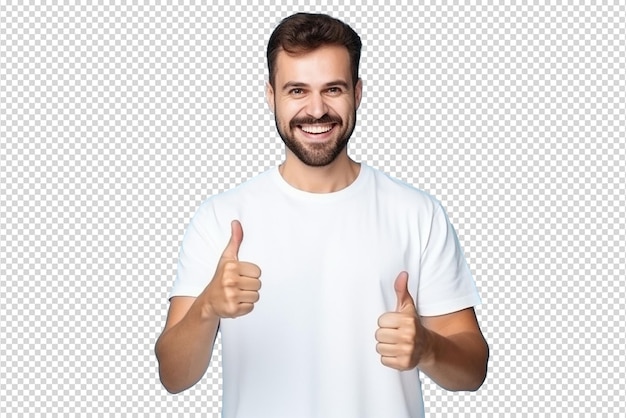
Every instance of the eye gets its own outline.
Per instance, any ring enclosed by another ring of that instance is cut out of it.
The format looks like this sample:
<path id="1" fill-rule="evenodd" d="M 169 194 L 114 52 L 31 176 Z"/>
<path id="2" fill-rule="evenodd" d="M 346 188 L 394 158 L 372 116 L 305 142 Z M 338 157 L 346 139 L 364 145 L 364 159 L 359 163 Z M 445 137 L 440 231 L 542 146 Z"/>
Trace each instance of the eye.
<path id="1" fill-rule="evenodd" d="M 342 91 L 340 87 L 331 87 L 327 89 L 327 92 L 332 95 L 337 95 L 342 93 Z"/>
<path id="2" fill-rule="evenodd" d="M 294 88 L 289 91 L 290 95 L 302 95 L 304 93 L 303 89 L 299 88 Z"/>

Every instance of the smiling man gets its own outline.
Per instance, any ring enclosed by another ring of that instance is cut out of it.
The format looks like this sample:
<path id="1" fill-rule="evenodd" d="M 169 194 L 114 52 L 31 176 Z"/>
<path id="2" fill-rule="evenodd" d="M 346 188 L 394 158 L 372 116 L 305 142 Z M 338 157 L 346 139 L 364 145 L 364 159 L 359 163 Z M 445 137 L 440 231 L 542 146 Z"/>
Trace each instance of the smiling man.
<path id="1" fill-rule="evenodd" d="M 267 98 L 269 106 L 275 114 L 278 132 L 288 148 L 288 152 L 293 153 L 297 159 L 305 165 L 316 167 L 328 166 L 344 151 L 356 124 L 356 109 L 360 103 L 362 82 L 358 79 L 354 82 L 349 68 L 344 64 L 350 61 L 347 48 L 336 45 L 324 45 L 304 55 L 283 53 L 277 54 L 275 68 L 281 70 L 276 72 L 267 87 Z"/>
<path id="2" fill-rule="evenodd" d="M 438 200 L 348 156 L 347 144 L 354 129 L 363 86 L 358 74 L 361 45 L 360 37 L 345 23 L 325 15 L 297 14 L 284 19 L 271 35 L 267 52 L 269 70 L 266 97 L 287 152 L 285 162 L 231 190 L 207 199 L 194 215 L 183 240 L 165 328 L 156 344 L 161 380 L 168 391 L 176 393 L 195 385 L 207 370 L 218 329 L 222 336 L 223 394 L 223 417 L 421 417 L 424 413 L 419 371 L 448 390 L 477 390 L 486 377 L 488 348 L 475 317 L 474 306 L 481 302 L 455 232 Z"/>

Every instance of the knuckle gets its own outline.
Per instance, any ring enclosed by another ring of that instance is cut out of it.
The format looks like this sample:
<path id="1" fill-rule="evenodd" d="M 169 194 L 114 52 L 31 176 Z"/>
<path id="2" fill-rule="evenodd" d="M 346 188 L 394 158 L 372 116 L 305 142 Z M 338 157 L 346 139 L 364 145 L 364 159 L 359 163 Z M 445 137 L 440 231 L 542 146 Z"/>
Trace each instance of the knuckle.
<path id="1" fill-rule="evenodd" d="M 226 260 L 222 266 L 224 271 L 227 272 L 235 272 L 238 268 L 238 262 L 233 260 Z"/>
<path id="2" fill-rule="evenodd" d="M 225 288 L 232 288 L 237 286 L 238 282 L 237 277 L 231 274 L 225 274 L 222 279 L 222 283 Z"/>
<path id="3" fill-rule="evenodd" d="M 233 301 L 229 301 L 227 304 L 227 310 L 232 317 L 234 317 L 238 316 L 237 314 L 239 306 L 238 307 L 239 304 Z"/>
<path id="4" fill-rule="evenodd" d="M 232 287 L 228 287 L 224 289 L 224 299 L 230 304 L 236 297 L 236 292 L 234 288 Z"/>

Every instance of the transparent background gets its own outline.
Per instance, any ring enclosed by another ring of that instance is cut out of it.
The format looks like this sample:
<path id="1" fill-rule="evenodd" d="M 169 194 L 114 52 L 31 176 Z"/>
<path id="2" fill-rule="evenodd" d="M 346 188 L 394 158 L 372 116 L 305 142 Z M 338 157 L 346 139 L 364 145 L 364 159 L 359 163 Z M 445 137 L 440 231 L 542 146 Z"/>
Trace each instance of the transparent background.
<path id="1" fill-rule="evenodd" d="M 385 6 L 373 2 L 214 4 L 210 2 L 0 1 L 0 411 L 9 415 L 108 416 L 218 416 L 220 404 L 219 355 L 200 384 L 180 395 L 168 395 L 159 382 L 153 346 L 164 324 L 180 241 L 186 224 L 201 201 L 281 162 L 284 153 L 264 98 L 266 41 L 280 19 L 296 11 L 326 12 L 349 22 L 362 36 L 364 96 L 349 154 L 431 193 L 443 202 L 458 232 L 484 301 L 476 311 L 492 350 L 488 379 L 477 393 L 447 393 L 425 378 L 425 401 L 428 416 L 617 416 L 625 407 L 625 307 L 626 7 L 619 1 L 491 1 L 403 2 Z"/>

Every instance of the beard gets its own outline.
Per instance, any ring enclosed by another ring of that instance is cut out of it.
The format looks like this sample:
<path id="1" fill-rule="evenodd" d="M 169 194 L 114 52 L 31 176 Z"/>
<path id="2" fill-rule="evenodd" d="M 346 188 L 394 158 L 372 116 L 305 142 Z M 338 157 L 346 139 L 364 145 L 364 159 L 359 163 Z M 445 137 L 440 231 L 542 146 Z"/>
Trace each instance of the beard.
<path id="1" fill-rule="evenodd" d="M 296 119 L 292 119 L 287 126 L 283 125 L 275 112 L 275 121 L 278 133 L 289 150 L 302 162 L 306 165 L 314 167 L 320 167 L 329 165 L 337 158 L 346 147 L 355 128 L 356 122 L 356 110 L 355 108 L 352 117 L 345 121 L 338 116 L 331 116 L 327 114 L 319 119 L 304 118 Z M 321 143 L 307 143 L 297 140 L 295 135 L 299 125 L 308 124 L 328 124 L 329 122 L 336 125 L 332 128 L 338 130 L 338 135 L 328 141 Z"/>

